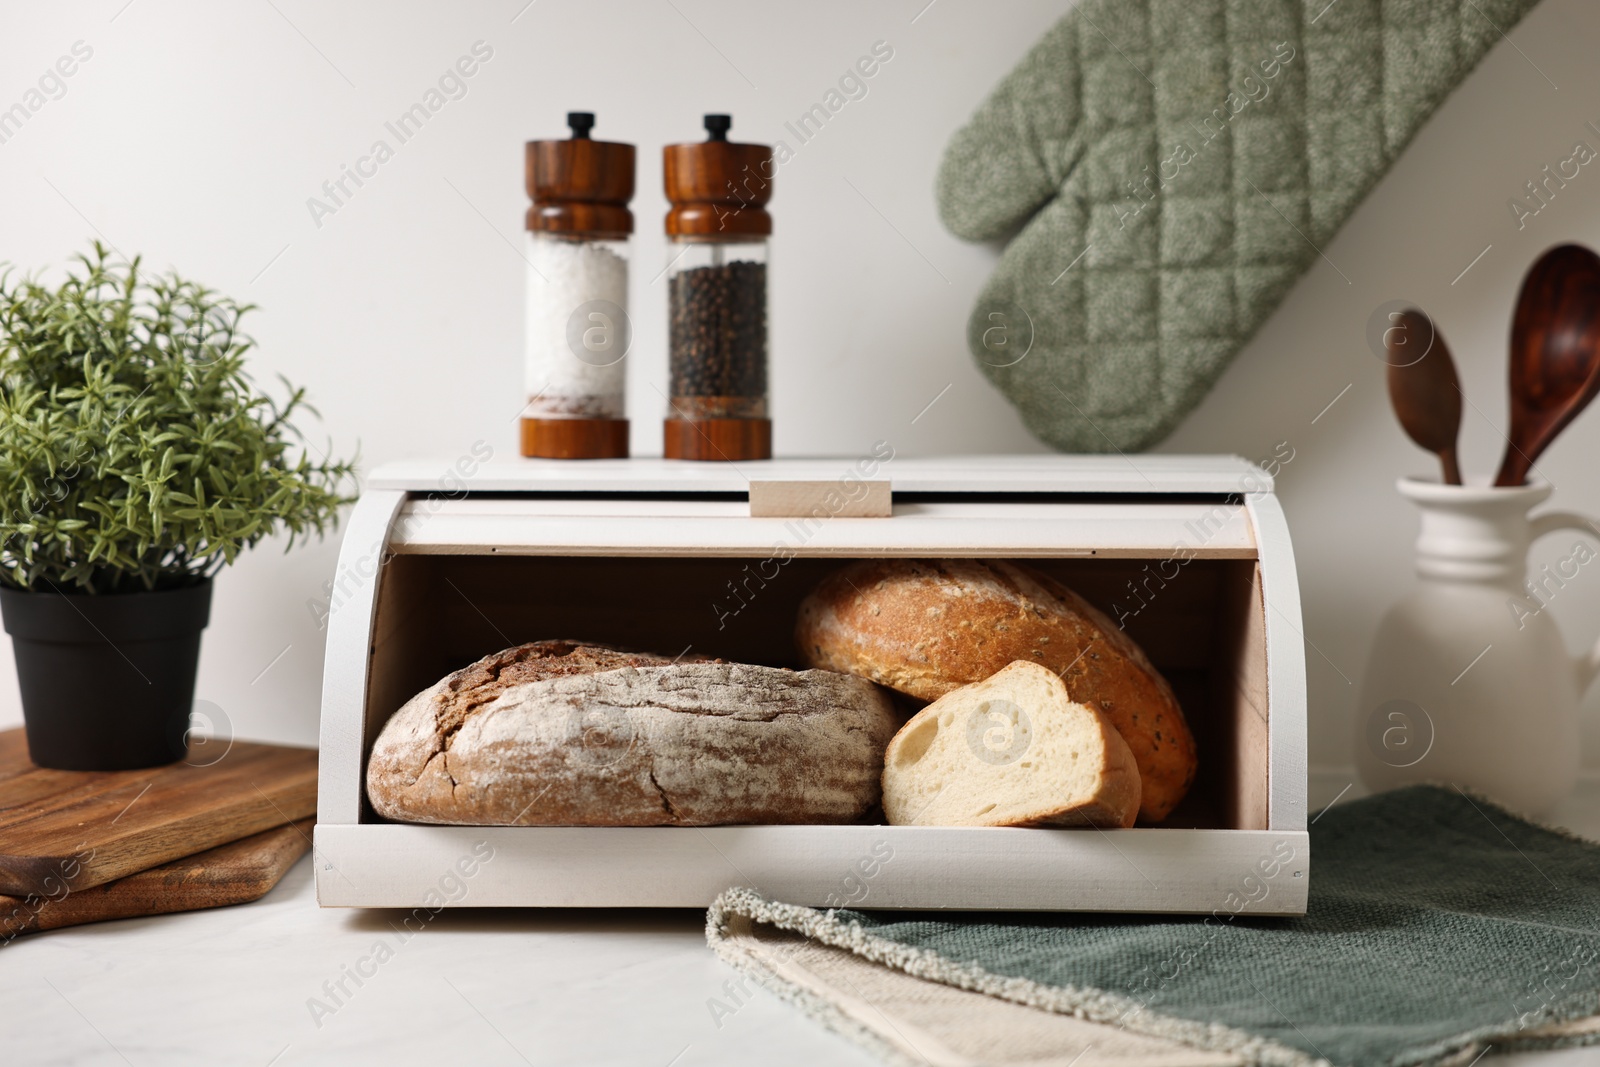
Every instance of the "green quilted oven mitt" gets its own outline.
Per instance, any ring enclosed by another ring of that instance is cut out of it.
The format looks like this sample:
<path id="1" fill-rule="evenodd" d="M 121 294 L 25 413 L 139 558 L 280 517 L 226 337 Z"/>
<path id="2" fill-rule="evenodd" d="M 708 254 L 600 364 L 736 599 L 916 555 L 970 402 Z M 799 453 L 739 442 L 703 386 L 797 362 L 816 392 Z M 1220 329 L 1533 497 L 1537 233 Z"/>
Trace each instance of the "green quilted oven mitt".
<path id="1" fill-rule="evenodd" d="M 953 138 L 942 161 L 937 187 L 941 216 L 954 234 L 974 241 L 1013 237 L 969 320 L 968 344 L 985 374 L 1006 394 L 1032 432 L 1057 449 L 1094 452 L 1141 449 L 1162 440 L 1200 399 L 1448 93 L 1538 0 L 1084 0 L 1045 35 Z"/>

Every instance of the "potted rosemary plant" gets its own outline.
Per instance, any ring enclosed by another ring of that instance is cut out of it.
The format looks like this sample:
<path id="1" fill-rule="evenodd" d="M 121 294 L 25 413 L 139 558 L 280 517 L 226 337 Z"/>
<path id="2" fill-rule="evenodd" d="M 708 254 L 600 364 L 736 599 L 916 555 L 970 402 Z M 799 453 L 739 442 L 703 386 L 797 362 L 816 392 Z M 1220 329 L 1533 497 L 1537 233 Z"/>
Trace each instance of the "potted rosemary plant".
<path id="1" fill-rule="evenodd" d="M 355 477 L 352 462 L 309 459 L 290 418 L 307 407 L 303 390 L 289 386 L 281 404 L 256 389 L 243 366 L 252 341 L 238 331 L 241 315 L 252 309 L 175 275 L 149 276 L 96 243 L 56 288 L 8 271 L 0 275 L 0 615 L 13 641 L 30 756 L 40 766 L 104 771 L 158 765 L 184 758 L 201 632 L 208 622 L 213 574 L 255 543 L 284 528 L 294 541 L 334 526 Z"/>

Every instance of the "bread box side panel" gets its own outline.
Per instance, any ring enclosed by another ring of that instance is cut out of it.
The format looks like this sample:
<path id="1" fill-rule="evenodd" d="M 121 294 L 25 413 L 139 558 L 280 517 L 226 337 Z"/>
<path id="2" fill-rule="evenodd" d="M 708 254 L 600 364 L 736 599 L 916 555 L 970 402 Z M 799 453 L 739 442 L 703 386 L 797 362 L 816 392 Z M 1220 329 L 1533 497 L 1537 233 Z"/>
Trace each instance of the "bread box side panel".
<path id="1" fill-rule="evenodd" d="M 1308 779 L 1308 701 L 1302 612 L 1295 559 L 1286 519 L 1278 499 L 1270 493 L 1251 493 L 1244 498 L 1253 521 L 1260 551 L 1261 611 L 1266 659 L 1269 789 L 1269 828 L 1276 830 L 1304 830 L 1306 826 Z"/>
<path id="2" fill-rule="evenodd" d="M 349 518 L 327 603 L 327 632 L 319 736 L 318 823 L 354 824 L 360 821 L 364 791 L 365 726 L 369 656 L 376 613 L 376 595 L 392 526 L 408 494 L 398 490 L 367 490 L 354 507 Z"/>

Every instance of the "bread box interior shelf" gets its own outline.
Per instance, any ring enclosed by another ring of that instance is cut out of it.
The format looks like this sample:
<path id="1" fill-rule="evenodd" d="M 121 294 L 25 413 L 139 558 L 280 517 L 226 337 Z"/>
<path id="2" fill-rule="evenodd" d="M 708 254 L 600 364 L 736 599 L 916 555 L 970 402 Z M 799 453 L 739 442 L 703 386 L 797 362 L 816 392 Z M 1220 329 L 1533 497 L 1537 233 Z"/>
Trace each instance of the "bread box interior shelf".
<path id="1" fill-rule="evenodd" d="M 333 589 L 323 699 L 316 875 L 323 906 L 706 906 L 722 889 L 741 884 L 784 901 L 815 906 L 1303 914 L 1307 888 L 1305 675 L 1298 590 L 1288 533 L 1267 474 L 1237 457 L 1032 456 L 878 460 L 853 458 L 702 464 L 648 460 L 395 464 L 375 472 L 348 525 Z M 1067 584 L 1123 625 L 1172 684 L 1196 737 L 1201 767 L 1187 800 L 1159 826 L 1114 831 L 830 825 L 611 828 L 423 826 L 384 822 L 364 799 L 365 758 L 389 714 L 440 677 L 492 651 L 534 639 L 573 638 L 676 655 L 681 650 L 776 666 L 797 666 L 791 639 L 797 605 L 823 576 L 846 560 L 887 556 L 1024 559 Z"/>

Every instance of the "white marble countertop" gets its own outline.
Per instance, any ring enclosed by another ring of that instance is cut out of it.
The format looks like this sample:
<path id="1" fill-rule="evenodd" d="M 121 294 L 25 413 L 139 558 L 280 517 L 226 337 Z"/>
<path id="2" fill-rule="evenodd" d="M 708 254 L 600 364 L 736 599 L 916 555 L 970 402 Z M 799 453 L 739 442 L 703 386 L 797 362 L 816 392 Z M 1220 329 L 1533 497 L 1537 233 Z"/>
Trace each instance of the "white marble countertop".
<path id="1" fill-rule="evenodd" d="M 564 1064 L 692 1067 L 706 1064 L 865 1065 L 876 1061 L 751 984 L 706 949 L 701 912 L 470 910 L 443 912 L 425 929 L 400 945 L 395 912 L 327 910 L 315 906 L 310 860 L 302 860 L 270 895 L 251 905 L 64 929 L 20 938 L 0 950 L 0 1063 L 20 1067 L 212 1067 L 219 1064 L 284 1067 L 315 1064 Z M 1553 820 L 1600 839 L 1600 783 L 1588 782 Z M 1600 1063 L 1600 1049 L 1582 1049 L 1497 1060 L 1541 1067 Z M 357 986 L 348 974 L 382 940 L 399 947 Z M 1313 781 L 1313 799 L 1324 801 L 1339 788 L 1334 771 Z"/>
<path id="2" fill-rule="evenodd" d="M 714 1018 L 708 1002 L 733 1003 L 724 985 L 739 977 L 705 947 L 703 912 L 446 910 L 402 945 L 394 927 L 403 912 L 320 909 L 315 902 L 310 859 L 306 857 L 266 898 L 249 905 L 71 928 L 21 937 L 0 951 L 0 1063 L 20 1067 L 178 1067 L 334 1065 L 565 1064 L 693 1067 L 702 1064 L 864 1065 L 875 1061 L 748 982 L 734 1013 Z M 381 939 L 397 949 L 359 987 L 347 976 Z M 323 987 L 342 980 L 349 995 Z"/>

